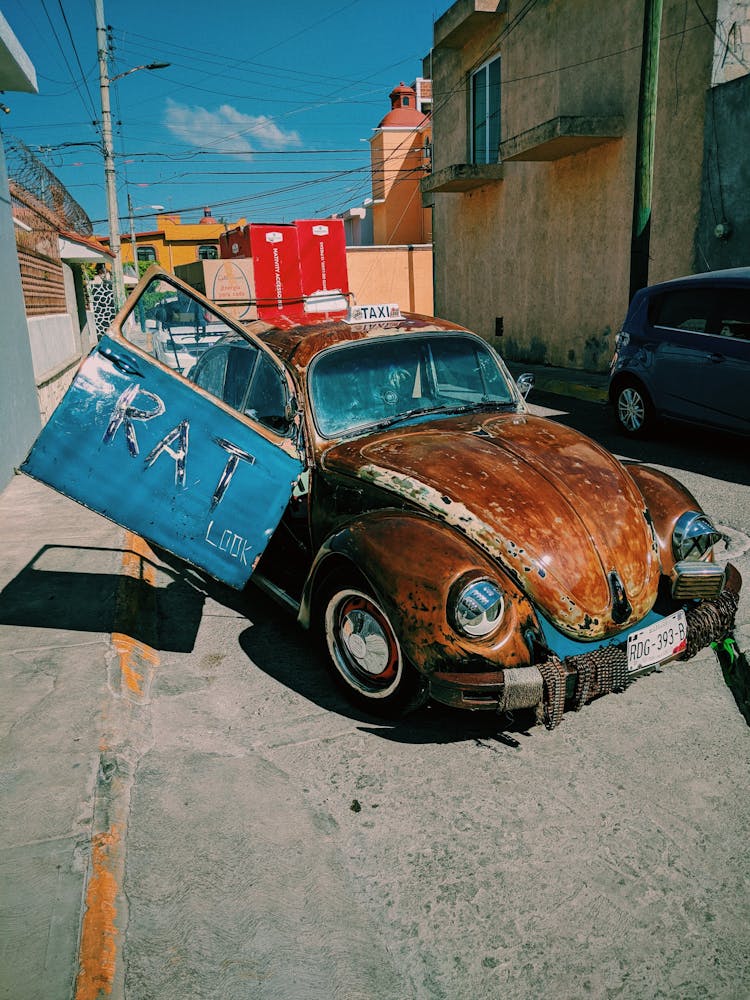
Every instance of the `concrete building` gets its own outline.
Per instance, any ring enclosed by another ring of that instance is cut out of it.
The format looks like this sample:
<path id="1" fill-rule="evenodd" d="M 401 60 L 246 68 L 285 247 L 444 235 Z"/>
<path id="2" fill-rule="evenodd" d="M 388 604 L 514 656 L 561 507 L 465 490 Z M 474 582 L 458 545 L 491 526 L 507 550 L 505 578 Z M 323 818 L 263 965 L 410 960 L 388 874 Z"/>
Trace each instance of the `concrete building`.
<path id="1" fill-rule="evenodd" d="M 471 327 L 496 344 L 508 359 L 598 370 L 607 368 L 614 339 L 628 304 L 644 16 L 644 0 L 457 0 L 434 24 L 434 48 L 424 63 L 433 80 L 433 173 L 422 182 L 423 201 L 433 207 L 436 313 Z M 717 236 L 700 235 L 707 228 L 706 107 L 715 108 L 718 129 L 724 128 L 742 99 L 748 62 L 736 42 L 735 80 L 720 84 L 713 70 L 722 47 L 722 17 L 737 22 L 729 33 L 739 40 L 739 20 L 747 21 L 747 2 L 719 0 L 720 17 L 717 25 L 717 0 L 686 5 L 683 0 L 665 0 L 655 35 L 658 57 L 648 270 L 648 283 L 718 266 Z M 747 159 L 748 145 L 725 141 L 723 157 Z M 716 100 L 719 86 L 743 88 L 737 99 Z M 746 184 L 735 192 L 747 219 Z M 727 256 L 742 256 L 739 239 Z M 735 202 L 725 184 L 724 188 L 725 200 Z"/>
<path id="2" fill-rule="evenodd" d="M 2 321 L 0 325 L 0 451 L 0 489 L 6 486 L 14 474 L 14 469 L 24 458 L 40 427 L 40 417 L 14 231 L 14 225 L 2 132 L 0 129 L 0 301 L 2 305 Z M 0 12 L 0 91 L 37 93 L 35 68 Z"/>

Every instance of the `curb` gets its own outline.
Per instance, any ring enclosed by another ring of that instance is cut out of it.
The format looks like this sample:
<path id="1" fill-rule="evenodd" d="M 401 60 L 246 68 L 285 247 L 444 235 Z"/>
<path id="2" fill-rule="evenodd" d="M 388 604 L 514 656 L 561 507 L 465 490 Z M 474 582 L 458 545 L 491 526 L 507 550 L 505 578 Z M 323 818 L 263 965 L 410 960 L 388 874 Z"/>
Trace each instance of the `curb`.
<path id="1" fill-rule="evenodd" d="M 589 373 L 582 371 L 557 367 L 506 361 L 506 365 L 513 379 L 517 379 L 520 374 L 528 372 L 534 375 L 535 385 L 529 398 L 532 403 L 535 391 L 547 392 L 551 394 L 582 399 L 591 402 L 603 404 L 608 403 L 609 393 L 609 376 L 604 373 Z"/>
<path id="2" fill-rule="evenodd" d="M 554 378 L 547 379 L 543 378 L 537 378 L 534 388 L 539 391 L 565 396 L 569 396 L 603 404 L 608 401 L 608 392 L 606 388 L 554 379 Z"/>

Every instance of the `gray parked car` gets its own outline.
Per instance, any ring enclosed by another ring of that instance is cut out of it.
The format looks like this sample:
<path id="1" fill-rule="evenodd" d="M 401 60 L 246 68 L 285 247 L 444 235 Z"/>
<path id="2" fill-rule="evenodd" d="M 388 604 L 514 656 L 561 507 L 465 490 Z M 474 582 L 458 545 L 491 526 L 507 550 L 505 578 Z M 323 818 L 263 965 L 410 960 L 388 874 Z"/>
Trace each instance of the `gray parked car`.
<path id="1" fill-rule="evenodd" d="M 648 432 L 660 416 L 750 434 L 750 267 L 704 273 L 643 288 L 634 295 L 616 345 L 610 369 L 609 396 L 620 428 L 630 436 Z"/>

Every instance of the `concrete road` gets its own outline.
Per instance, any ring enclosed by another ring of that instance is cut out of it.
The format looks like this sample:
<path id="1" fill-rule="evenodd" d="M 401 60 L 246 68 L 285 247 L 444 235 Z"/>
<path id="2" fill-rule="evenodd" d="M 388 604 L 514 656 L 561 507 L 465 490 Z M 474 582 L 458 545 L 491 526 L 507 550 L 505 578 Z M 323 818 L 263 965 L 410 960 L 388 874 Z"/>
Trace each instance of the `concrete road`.
<path id="1" fill-rule="evenodd" d="M 20 1000 L 64 997 L 193 998 L 473 1000 L 496 998 L 737 998 L 750 995 L 750 921 L 748 857 L 750 734 L 711 652 L 656 673 L 571 715 L 552 733 L 433 706 L 395 726 L 355 713 L 332 687 L 315 650 L 278 607 L 252 591 L 243 602 L 222 589 L 209 590 L 120 531 L 27 480 L 16 480 L 0 500 L 3 540 L 0 642 L 3 664 L 0 744 L 7 794 L 1 846 L 0 996 Z M 612 436 L 601 406 L 539 395 L 533 400 L 626 455 L 644 459 L 681 477 L 729 532 L 732 556 L 748 581 L 740 612 L 744 645 L 750 648 L 750 470 L 741 444 L 675 432 L 638 447 Z"/>

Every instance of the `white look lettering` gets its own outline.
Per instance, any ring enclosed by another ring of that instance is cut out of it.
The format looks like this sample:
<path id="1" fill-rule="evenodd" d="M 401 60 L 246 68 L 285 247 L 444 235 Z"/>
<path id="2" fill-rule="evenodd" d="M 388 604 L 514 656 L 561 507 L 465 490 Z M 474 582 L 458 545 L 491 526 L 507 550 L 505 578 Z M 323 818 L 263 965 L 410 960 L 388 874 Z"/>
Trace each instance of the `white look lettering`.
<path id="1" fill-rule="evenodd" d="M 252 547 L 249 540 L 226 528 L 221 534 L 213 528 L 215 523 L 212 519 L 209 523 L 205 537 L 205 541 L 210 545 L 225 553 L 231 558 L 238 559 L 243 565 L 248 565 L 247 556 Z"/>

